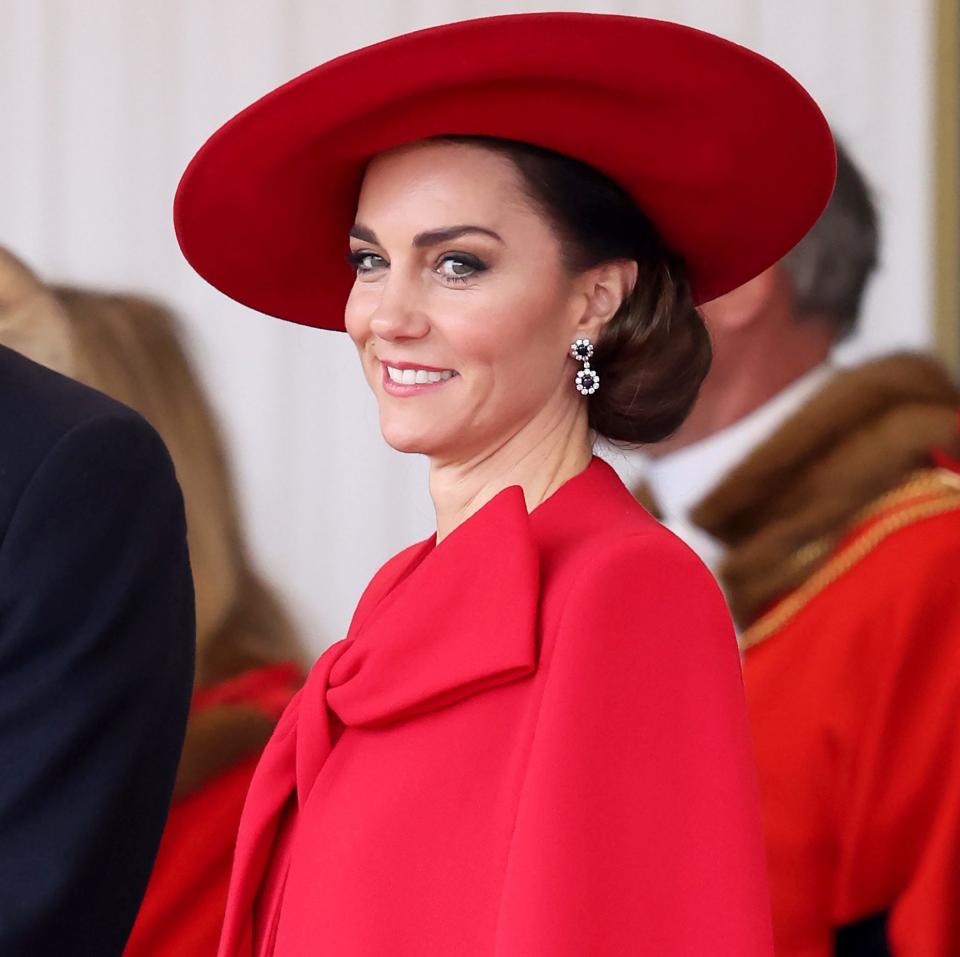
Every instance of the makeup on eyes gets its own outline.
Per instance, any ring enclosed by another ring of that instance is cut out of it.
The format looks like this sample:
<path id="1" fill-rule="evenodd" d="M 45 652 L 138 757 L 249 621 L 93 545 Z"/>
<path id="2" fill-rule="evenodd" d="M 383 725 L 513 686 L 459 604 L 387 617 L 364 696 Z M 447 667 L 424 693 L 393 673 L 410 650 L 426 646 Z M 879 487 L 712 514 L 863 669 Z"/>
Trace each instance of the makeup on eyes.
<path id="1" fill-rule="evenodd" d="M 460 264 L 469 268 L 471 272 L 465 275 L 452 274 L 448 273 L 443 275 L 444 280 L 452 282 L 464 282 L 486 271 L 490 268 L 487 263 L 475 255 L 460 251 L 449 251 L 440 255 L 434 266 L 435 271 L 439 271 L 444 263 L 450 262 Z M 346 261 L 361 275 L 371 272 L 378 267 L 368 265 L 364 267 L 364 261 L 372 259 L 378 259 L 385 263 L 385 257 L 370 250 L 363 249 L 352 251 L 346 255 Z"/>

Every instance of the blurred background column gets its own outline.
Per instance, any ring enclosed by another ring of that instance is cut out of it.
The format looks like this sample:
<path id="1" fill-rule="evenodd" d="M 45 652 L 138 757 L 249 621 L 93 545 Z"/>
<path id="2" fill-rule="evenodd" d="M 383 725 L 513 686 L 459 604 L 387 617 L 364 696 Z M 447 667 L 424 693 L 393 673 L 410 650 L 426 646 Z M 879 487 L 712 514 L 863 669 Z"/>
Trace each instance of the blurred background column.
<path id="1" fill-rule="evenodd" d="M 934 148 L 936 197 L 934 218 L 936 267 L 935 284 L 935 322 L 937 346 L 941 355 L 955 373 L 960 372 L 960 0 L 937 0 L 936 14 L 935 136 Z"/>

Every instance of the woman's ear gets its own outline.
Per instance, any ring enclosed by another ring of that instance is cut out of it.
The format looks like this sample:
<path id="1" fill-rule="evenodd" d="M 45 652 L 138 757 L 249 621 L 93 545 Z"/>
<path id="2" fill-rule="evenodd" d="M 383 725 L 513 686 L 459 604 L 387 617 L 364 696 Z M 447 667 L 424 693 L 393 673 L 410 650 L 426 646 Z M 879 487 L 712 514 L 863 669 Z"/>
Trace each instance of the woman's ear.
<path id="1" fill-rule="evenodd" d="M 624 300 L 630 295 L 636 283 L 638 275 L 638 266 L 637 261 L 626 259 L 608 261 L 586 271 L 583 275 L 585 300 L 585 307 L 577 326 L 577 334 L 585 336 L 595 341 L 604 325 L 616 314 Z"/>

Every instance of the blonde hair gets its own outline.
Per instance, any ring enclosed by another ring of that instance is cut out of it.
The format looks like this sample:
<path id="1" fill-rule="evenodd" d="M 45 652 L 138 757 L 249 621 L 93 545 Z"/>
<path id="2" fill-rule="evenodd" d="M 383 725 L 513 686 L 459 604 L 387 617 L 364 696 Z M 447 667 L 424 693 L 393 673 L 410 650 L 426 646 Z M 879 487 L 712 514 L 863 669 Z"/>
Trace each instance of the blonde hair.
<path id="1" fill-rule="evenodd" d="M 187 356 L 176 319 L 164 305 L 139 295 L 101 292 L 68 286 L 43 286 L 23 264 L 0 249 L 0 340 L 24 354 L 107 394 L 138 411 L 157 429 L 170 451 L 184 495 L 197 608 L 197 686 L 207 685 L 255 666 L 284 661 L 304 662 L 304 652 L 291 621 L 274 592 L 255 570 L 249 556 L 224 446 L 210 405 Z"/>

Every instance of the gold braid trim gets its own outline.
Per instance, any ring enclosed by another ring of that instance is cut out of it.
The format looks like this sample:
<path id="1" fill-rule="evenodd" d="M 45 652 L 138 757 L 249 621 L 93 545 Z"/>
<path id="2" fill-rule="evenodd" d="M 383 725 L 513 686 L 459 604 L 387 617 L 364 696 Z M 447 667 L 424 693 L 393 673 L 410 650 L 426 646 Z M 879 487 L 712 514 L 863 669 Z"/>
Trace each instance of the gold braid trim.
<path id="1" fill-rule="evenodd" d="M 744 631 L 739 639 L 741 653 L 776 634 L 788 623 L 818 594 L 853 568 L 890 535 L 916 522 L 960 508 L 960 476 L 945 469 L 931 469 L 916 473 L 905 483 L 864 509 L 857 518 L 861 521 L 921 496 L 923 500 L 914 505 L 901 508 L 886 518 L 882 518 L 829 560 L 788 596 Z"/>
<path id="2" fill-rule="evenodd" d="M 800 586 L 831 554 L 847 531 L 880 514 L 896 508 L 903 504 L 954 490 L 960 492 L 960 475 L 946 469 L 926 468 L 911 472 L 907 479 L 890 491 L 885 493 L 857 511 L 836 532 L 818 537 L 797 548 L 795 552 L 782 562 L 777 572 L 768 577 L 768 594 L 784 594 Z"/>
<path id="3" fill-rule="evenodd" d="M 960 493 L 960 474 L 944 468 L 928 468 L 914 471 L 906 481 L 869 504 L 854 517 L 854 525 L 859 523 L 882 512 L 921 496 L 949 493 Z"/>

